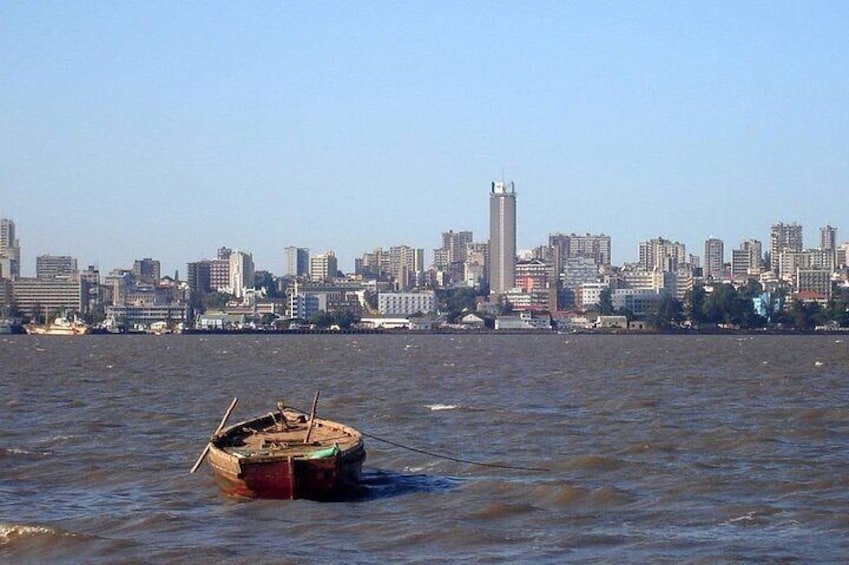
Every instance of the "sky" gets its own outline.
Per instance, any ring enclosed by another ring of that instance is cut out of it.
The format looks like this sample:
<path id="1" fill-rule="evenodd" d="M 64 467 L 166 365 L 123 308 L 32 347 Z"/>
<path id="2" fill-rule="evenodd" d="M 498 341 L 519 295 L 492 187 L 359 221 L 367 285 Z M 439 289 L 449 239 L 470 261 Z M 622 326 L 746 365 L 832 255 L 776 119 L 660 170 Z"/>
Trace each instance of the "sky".
<path id="1" fill-rule="evenodd" d="M 803 224 L 806 247 L 816 247 L 821 226 L 836 225 L 840 242 L 849 239 L 849 2 L 649 2 L 466 2 L 462 1 L 342 2 L 49 2 L 8 0 L 0 3 L 0 216 L 14 220 L 22 251 L 22 275 L 33 275 L 38 254 L 70 255 L 105 272 L 148 256 L 160 260 L 163 274 L 185 273 L 185 263 L 211 257 L 223 246 L 252 253 L 256 267 L 282 275 L 285 246 L 307 247 L 314 255 L 333 249 L 346 272 L 364 252 L 400 245 L 424 248 L 429 262 L 445 231 L 472 230 L 476 241 L 487 241 L 490 183 L 501 178 L 516 182 L 519 249 L 546 244 L 550 233 L 610 234 L 615 265 L 636 260 L 639 242 L 660 236 L 686 244 L 688 253 L 703 255 L 705 238 L 724 239 L 727 259 L 744 238 L 768 242 L 769 225 L 779 222 Z"/>

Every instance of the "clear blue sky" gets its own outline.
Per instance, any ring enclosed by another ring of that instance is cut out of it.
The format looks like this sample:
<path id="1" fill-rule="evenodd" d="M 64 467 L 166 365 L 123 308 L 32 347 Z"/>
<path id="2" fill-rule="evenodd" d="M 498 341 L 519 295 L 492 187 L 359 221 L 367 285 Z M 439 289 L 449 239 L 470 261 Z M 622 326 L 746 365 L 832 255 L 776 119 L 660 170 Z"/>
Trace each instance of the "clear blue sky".
<path id="1" fill-rule="evenodd" d="M 281 273 L 285 246 L 309 247 L 313 253 L 334 249 L 346 271 L 364 251 L 401 244 L 425 248 L 429 259 L 444 230 L 472 230 L 477 241 L 487 240 L 489 183 L 503 176 L 518 187 L 519 248 L 541 246 L 552 232 L 606 233 L 612 236 L 614 263 L 636 260 L 638 241 L 660 236 L 686 243 L 689 252 L 701 255 L 706 237 L 722 237 L 728 254 L 745 237 L 767 242 L 769 225 L 778 221 L 803 223 L 807 246 L 817 246 L 819 226 L 837 225 L 841 242 L 849 235 L 849 2 L 230 2 L 17 2 L 0 2 L 0 216 L 15 220 L 22 247 L 24 274 L 32 274 L 37 254 L 71 255 L 106 272 L 147 256 L 161 260 L 164 272 L 185 271 L 185 262 L 212 257 L 220 245 L 252 252 L 258 268 Z"/>

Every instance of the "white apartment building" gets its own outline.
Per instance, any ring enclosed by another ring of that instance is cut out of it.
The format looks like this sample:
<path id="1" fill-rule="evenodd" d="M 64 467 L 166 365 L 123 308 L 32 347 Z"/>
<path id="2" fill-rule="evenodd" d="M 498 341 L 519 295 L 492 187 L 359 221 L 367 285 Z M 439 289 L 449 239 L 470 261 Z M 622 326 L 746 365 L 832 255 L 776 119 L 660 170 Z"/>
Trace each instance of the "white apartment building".
<path id="1" fill-rule="evenodd" d="M 378 296 L 378 310 L 381 316 L 407 316 L 419 313 L 427 314 L 436 312 L 436 296 L 434 291 L 424 291 L 422 292 L 381 292 Z"/>

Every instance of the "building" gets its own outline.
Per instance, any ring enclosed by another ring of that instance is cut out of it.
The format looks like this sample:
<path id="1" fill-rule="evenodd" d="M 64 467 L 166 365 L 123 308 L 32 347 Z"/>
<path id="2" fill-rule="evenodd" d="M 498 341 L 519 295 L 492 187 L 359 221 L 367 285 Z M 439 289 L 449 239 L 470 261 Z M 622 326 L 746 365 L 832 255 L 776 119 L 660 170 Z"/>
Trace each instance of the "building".
<path id="1" fill-rule="evenodd" d="M 819 269 L 813 268 L 809 269 L 797 268 L 796 273 L 796 289 L 797 293 L 812 295 L 817 295 L 823 303 L 827 302 L 832 296 L 832 288 L 831 271 L 826 269 Z"/>
<path id="2" fill-rule="evenodd" d="M 400 290 L 407 290 L 418 286 L 423 277 L 424 267 L 424 249 L 417 249 L 404 245 L 391 247 L 389 253 L 389 267 L 390 275 L 395 283 L 396 288 Z"/>
<path id="3" fill-rule="evenodd" d="M 14 221 L 3 217 L 0 221 L 0 279 L 9 279 L 20 276 L 20 247 L 19 242 L 16 237 Z"/>
<path id="4" fill-rule="evenodd" d="M 722 279 L 724 274 L 724 244 L 722 240 L 711 237 L 705 241 L 704 264 L 704 278 L 717 281 Z"/>
<path id="5" fill-rule="evenodd" d="M 212 291 L 219 292 L 230 292 L 230 270 L 229 253 L 226 259 L 219 258 L 209 261 L 210 279 L 210 287 Z"/>
<path id="6" fill-rule="evenodd" d="M 794 251 L 802 251 L 803 247 L 803 233 L 802 226 L 794 222 L 791 224 L 778 223 L 771 226 L 770 231 L 769 256 L 771 269 L 780 276 L 785 274 L 790 275 L 794 275 L 796 271 L 782 272 L 780 267 L 781 261 L 781 254 L 787 250 Z"/>
<path id="7" fill-rule="evenodd" d="M 687 263 L 687 258 L 685 245 L 662 238 L 657 238 L 639 243 L 639 264 L 641 269 L 646 270 L 677 271 L 679 267 Z"/>
<path id="8" fill-rule="evenodd" d="M 745 280 L 750 277 L 756 277 L 761 271 L 763 254 L 761 241 L 751 239 L 742 241 L 738 249 L 732 251 L 732 278 L 735 280 Z"/>
<path id="9" fill-rule="evenodd" d="M 515 269 L 517 245 L 516 240 L 517 225 L 516 220 L 516 196 L 514 182 L 495 181 L 491 183 L 490 206 L 490 228 L 489 251 L 488 278 L 490 292 L 495 295 L 502 294 L 515 286 Z"/>
<path id="10" fill-rule="evenodd" d="M 284 264 L 283 275 L 287 277 L 309 277 L 309 249 L 291 246 L 287 246 L 284 252 Z"/>
<path id="11" fill-rule="evenodd" d="M 241 298 L 245 296 L 248 289 L 254 289 L 254 283 L 255 267 L 250 253 L 235 251 L 230 254 L 229 259 L 229 283 L 230 293 L 237 298 Z"/>
<path id="12" fill-rule="evenodd" d="M 337 259 L 333 251 L 328 251 L 310 258 L 310 280 L 313 282 L 331 282 L 336 278 L 338 269 Z"/>
<path id="13" fill-rule="evenodd" d="M 65 278 L 17 278 L 13 285 L 13 300 L 19 314 L 32 319 L 36 319 L 46 322 L 63 313 L 79 313 L 83 316 L 87 314 L 88 296 L 86 285 L 78 275 Z"/>
<path id="14" fill-rule="evenodd" d="M 823 250 L 835 250 L 837 247 L 837 228 L 827 225 L 827 226 L 820 228 L 820 244 L 819 248 Z"/>
<path id="15" fill-rule="evenodd" d="M 211 292 L 211 261 L 205 260 L 195 262 L 187 263 L 187 282 L 190 289 L 193 293 L 205 294 Z"/>
<path id="16" fill-rule="evenodd" d="M 558 270 L 567 260 L 581 258 L 590 259 L 598 266 L 609 266 L 611 262 L 611 237 L 604 234 L 595 235 L 591 234 L 578 235 L 573 233 L 569 235 L 557 233 L 549 235 L 549 245 L 553 250 L 554 259 L 558 262 Z"/>
<path id="17" fill-rule="evenodd" d="M 145 258 L 143 259 L 134 261 L 134 265 L 132 270 L 135 280 L 141 283 L 155 284 L 160 280 L 161 276 L 160 270 L 161 268 L 160 262 L 151 258 Z"/>
<path id="18" fill-rule="evenodd" d="M 36 278 L 42 279 L 65 278 L 69 277 L 78 272 L 77 260 L 71 256 L 65 256 L 41 255 L 36 258 Z"/>
<path id="19" fill-rule="evenodd" d="M 381 316 L 407 316 L 417 314 L 428 314 L 436 312 L 436 296 L 434 291 L 422 291 L 420 292 L 381 292 L 378 296 L 378 310 Z"/>
<path id="20" fill-rule="evenodd" d="M 488 243 L 473 243 L 467 245 L 465 261 L 463 265 L 463 279 L 465 286 L 472 288 L 479 289 L 486 278 L 487 268 L 489 253 L 489 247 Z"/>
<path id="21" fill-rule="evenodd" d="M 549 311 L 553 309 L 550 301 L 552 297 L 550 271 L 550 265 L 538 259 L 533 259 L 524 261 L 518 261 L 515 268 L 516 272 L 516 288 L 507 292 L 507 300 L 515 310 L 545 310 Z"/>

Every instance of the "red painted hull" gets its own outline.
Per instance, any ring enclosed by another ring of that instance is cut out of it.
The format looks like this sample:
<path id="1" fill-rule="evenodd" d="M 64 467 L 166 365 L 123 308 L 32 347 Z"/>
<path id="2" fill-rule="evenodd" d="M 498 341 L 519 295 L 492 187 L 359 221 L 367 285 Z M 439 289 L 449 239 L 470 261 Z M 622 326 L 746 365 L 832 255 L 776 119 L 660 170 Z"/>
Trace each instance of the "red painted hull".
<path id="1" fill-rule="evenodd" d="M 209 445 L 208 460 L 216 481 L 223 493 L 235 496 L 255 498 L 294 499 L 301 498 L 323 500 L 343 498 L 359 487 L 362 466 L 366 456 L 362 434 L 350 427 L 324 419 L 315 419 L 314 423 L 308 424 L 302 413 L 287 408 L 284 414 L 271 414 L 237 424 L 223 431 Z"/>
<path id="2" fill-rule="evenodd" d="M 228 495 L 253 498 L 329 500 L 346 496 L 358 487 L 365 455 L 364 447 L 333 457 L 319 459 L 301 459 L 285 457 L 263 460 L 237 461 L 235 467 L 232 461 L 221 461 L 232 457 L 222 452 L 211 451 L 209 461 L 213 469 L 215 480 L 222 492 Z"/>

